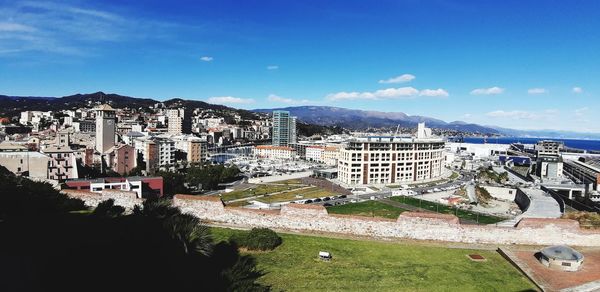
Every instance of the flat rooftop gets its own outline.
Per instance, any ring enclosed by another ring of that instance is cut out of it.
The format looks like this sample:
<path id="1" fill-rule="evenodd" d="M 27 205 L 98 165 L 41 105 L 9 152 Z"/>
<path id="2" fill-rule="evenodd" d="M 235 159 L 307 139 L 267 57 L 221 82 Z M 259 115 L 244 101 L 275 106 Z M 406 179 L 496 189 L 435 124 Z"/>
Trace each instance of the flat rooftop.
<path id="1" fill-rule="evenodd" d="M 348 140 L 350 142 L 372 142 L 395 143 L 417 143 L 421 142 L 425 143 L 432 142 L 444 142 L 444 139 L 440 137 L 422 138 L 411 137 L 395 136 L 367 136 L 363 137 L 354 137 Z"/>

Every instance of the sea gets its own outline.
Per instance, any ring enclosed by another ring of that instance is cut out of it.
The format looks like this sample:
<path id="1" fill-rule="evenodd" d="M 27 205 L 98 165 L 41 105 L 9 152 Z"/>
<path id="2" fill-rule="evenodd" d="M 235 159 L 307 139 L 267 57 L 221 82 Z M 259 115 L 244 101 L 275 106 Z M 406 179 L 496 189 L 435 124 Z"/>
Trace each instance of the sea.
<path id="1" fill-rule="evenodd" d="M 536 144 L 540 140 L 548 140 L 559 141 L 563 141 L 566 147 L 578 149 L 582 150 L 595 151 L 600 151 L 600 140 L 573 139 L 535 138 L 509 137 L 491 137 L 487 138 L 479 137 L 464 137 L 463 142 L 468 143 L 483 144 L 487 142 L 489 144 L 510 144 L 514 143 L 531 144 Z"/>

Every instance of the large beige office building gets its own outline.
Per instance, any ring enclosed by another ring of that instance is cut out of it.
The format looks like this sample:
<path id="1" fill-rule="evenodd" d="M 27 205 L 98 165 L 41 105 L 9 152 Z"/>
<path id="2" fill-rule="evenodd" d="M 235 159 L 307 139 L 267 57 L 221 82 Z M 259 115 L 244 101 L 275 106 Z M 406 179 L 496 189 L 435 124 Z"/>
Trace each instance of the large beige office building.
<path id="1" fill-rule="evenodd" d="M 344 184 L 351 185 L 384 184 L 407 183 L 431 180 L 441 176 L 444 159 L 444 150 L 445 142 L 440 138 L 433 137 L 430 130 L 420 123 L 415 137 L 409 137 L 375 136 L 353 139 L 344 147 L 340 151 L 338 165 L 338 180 Z"/>

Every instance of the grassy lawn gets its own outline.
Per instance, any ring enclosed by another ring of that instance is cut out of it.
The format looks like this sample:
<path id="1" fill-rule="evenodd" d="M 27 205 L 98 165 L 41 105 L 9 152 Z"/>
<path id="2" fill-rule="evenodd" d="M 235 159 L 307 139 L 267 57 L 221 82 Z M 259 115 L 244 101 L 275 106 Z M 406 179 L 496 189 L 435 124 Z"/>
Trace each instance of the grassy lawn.
<path id="1" fill-rule="evenodd" d="M 491 224 L 506 220 L 505 218 L 498 217 L 489 215 L 479 214 L 475 212 L 468 211 L 459 209 L 457 212 L 455 208 L 452 208 L 446 205 L 427 201 L 411 197 L 400 196 L 396 197 L 392 197 L 389 199 L 402 203 L 441 213 L 457 215 L 460 218 L 476 221 L 478 220 L 479 223 L 487 224 Z"/>
<path id="2" fill-rule="evenodd" d="M 286 185 L 268 185 L 259 185 L 255 187 L 243 190 L 238 190 L 227 193 L 223 193 L 221 196 L 224 201 L 227 201 L 244 198 L 273 193 L 282 191 L 296 189 L 302 186 Z"/>
<path id="3" fill-rule="evenodd" d="M 365 201 L 358 203 L 350 203 L 342 205 L 332 206 L 327 208 L 327 211 L 332 214 L 345 214 L 363 216 L 388 218 L 393 219 L 397 219 L 400 214 L 406 210 L 399 208 L 383 203 L 376 201 Z"/>
<path id="4" fill-rule="evenodd" d="M 226 206 L 235 207 L 240 207 L 245 206 L 251 204 L 247 201 L 237 201 L 235 202 L 226 204 L 228 205 Z"/>
<path id="5" fill-rule="evenodd" d="M 271 286 L 274 291 L 451 291 L 520 291 L 536 289 L 533 285 L 495 251 L 472 250 L 419 245 L 414 243 L 402 243 L 356 240 L 285 234 L 280 234 L 284 243 L 273 251 L 251 254 L 257 259 L 258 267 L 267 274 L 259 280 Z M 233 233 L 242 231 L 229 229 L 213 228 L 212 233 L 216 241 L 227 240 Z M 318 251 L 330 251 L 333 257 L 332 261 L 324 262 L 317 259 Z M 473 262 L 465 255 L 473 253 L 480 254 L 488 260 L 484 262 Z"/>
<path id="6" fill-rule="evenodd" d="M 449 180 L 453 180 L 457 178 L 458 178 L 459 174 L 458 173 L 453 171 L 452 175 L 449 177 Z"/>
<path id="7" fill-rule="evenodd" d="M 306 189 L 296 190 L 270 196 L 262 197 L 256 200 L 266 203 L 282 202 L 294 200 L 300 199 L 295 196 L 300 195 L 305 199 L 321 197 L 331 196 L 336 194 L 318 187 L 311 187 Z"/>
<path id="8" fill-rule="evenodd" d="M 300 179 L 287 179 L 289 180 L 276 181 L 272 183 L 275 184 L 280 184 L 293 185 L 302 184 L 302 180 Z"/>

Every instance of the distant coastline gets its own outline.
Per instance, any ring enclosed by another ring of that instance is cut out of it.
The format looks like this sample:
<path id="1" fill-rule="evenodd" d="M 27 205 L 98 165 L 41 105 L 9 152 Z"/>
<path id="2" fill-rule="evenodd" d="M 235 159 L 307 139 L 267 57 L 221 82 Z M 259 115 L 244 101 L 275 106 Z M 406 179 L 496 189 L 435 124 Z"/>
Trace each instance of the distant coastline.
<path id="1" fill-rule="evenodd" d="M 600 151 L 600 140 L 584 139 L 576 139 L 554 138 L 544 138 L 522 137 L 490 137 L 486 138 L 482 137 L 464 137 L 463 140 L 466 143 L 484 144 L 486 140 L 488 144 L 510 144 L 514 143 L 533 144 L 540 140 L 551 140 L 560 141 L 564 142 L 566 147 L 572 148 L 591 151 Z"/>

